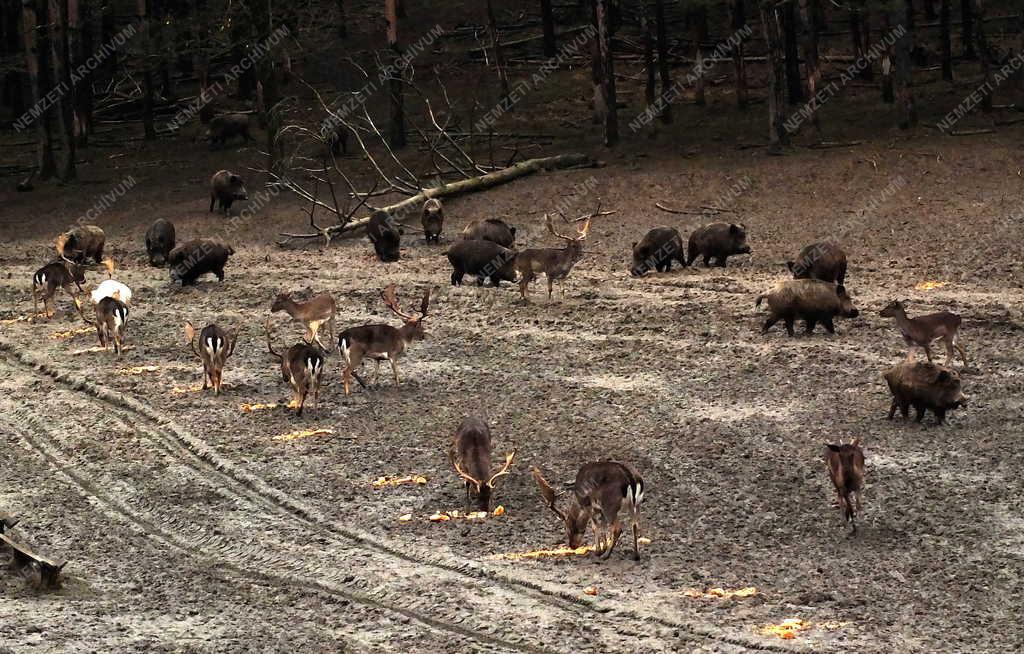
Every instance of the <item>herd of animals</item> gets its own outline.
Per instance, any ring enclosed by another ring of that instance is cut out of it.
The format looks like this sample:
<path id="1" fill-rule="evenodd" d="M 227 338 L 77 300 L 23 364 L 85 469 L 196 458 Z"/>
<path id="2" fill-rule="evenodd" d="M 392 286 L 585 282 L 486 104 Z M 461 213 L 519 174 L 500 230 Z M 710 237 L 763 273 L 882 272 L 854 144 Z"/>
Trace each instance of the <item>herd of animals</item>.
<path id="1" fill-rule="evenodd" d="M 404 323 L 399 327 L 381 323 L 360 325 L 335 333 L 337 306 L 328 292 L 301 302 L 282 292 L 272 301 L 271 312 L 283 311 L 306 328 L 303 338 L 286 349 L 275 350 L 269 316 L 265 328 L 269 353 L 279 361 L 282 380 L 290 385 L 295 411 L 300 417 L 309 398 L 316 412 L 327 355 L 336 345 L 342 357 L 344 393 L 350 395 L 352 379 L 367 387 L 359 371 L 364 360 L 374 361 L 376 382 L 382 360 L 390 364 L 396 386 L 399 382 L 398 362 L 411 343 L 424 338 L 431 291 L 428 287 L 416 309 L 402 308 L 393 284 L 381 291 L 383 302 Z M 131 288 L 113 279 L 114 262 L 103 258 L 106 236 L 98 226 L 79 225 L 57 236 L 55 259 L 37 271 L 32 280 L 36 312 L 42 298 L 45 317 L 52 317 L 55 292 L 62 289 L 70 296 L 81 318 L 96 327 L 100 345 L 121 355 L 131 303 Z M 543 272 L 551 298 L 553 282 L 565 279 L 583 255 L 583 243 L 596 212 L 573 221 L 561 215 L 565 224 L 576 227 L 576 234 L 559 233 L 550 214 L 545 217 L 547 229 L 564 242 L 564 247 L 515 249 L 516 228 L 497 218 L 471 221 L 445 253 L 452 267 L 451 284 L 460 285 L 466 273 L 476 276 L 478 285 L 518 281 L 522 298 L 527 300 L 529 284 Z M 907 360 L 883 373 L 892 395 L 890 420 L 898 408 L 905 420 L 912 406 L 919 422 L 930 409 L 941 425 L 948 411 L 966 405 L 959 374 L 951 367 L 955 349 L 966 366 L 966 354 L 959 342 L 960 317 L 947 311 L 909 318 L 902 303 L 894 301 L 880 312 L 893 319 L 909 348 Z M 621 532 L 619 514 L 625 509 L 632 522 L 634 556 L 639 557 L 639 513 L 645 490 L 643 478 L 632 466 L 617 461 L 595 461 L 580 467 L 565 511 L 558 509 L 555 491 L 536 467 L 532 471 L 544 502 L 564 525 L 567 545 L 579 548 L 589 527 L 594 531 L 594 552 L 603 558 L 610 555 Z M 792 337 L 796 320 L 804 321 L 808 334 L 819 324 L 834 334 L 834 318 L 859 315 L 844 285 L 848 260 L 839 243 L 824 242 L 808 245 L 788 265 L 792 276 L 755 300 L 758 306 L 766 299 L 769 311 L 763 332 L 781 320 Z M 681 234 L 672 227 L 655 227 L 632 246 L 631 275 L 670 270 L 674 261 L 689 267 L 700 257 L 704 264 L 725 267 L 728 257 L 750 253 L 745 225 L 717 222 L 696 229 L 684 249 Z M 195 239 L 178 245 L 173 224 L 160 218 L 146 231 L 145 246 L 151 266 L 169 267 L 172 281 L 185 285 L 210 272 L 223 282 L 225 266 L 234 249 L 216 239 Z M 513 449 L 498 472 L 491 473 L 492 438 L 487 423 L 471 415 L 459 425 L 448 453 L 453 467 L 465 484 L 467 511 L 474 495 L 480 511 L 489 511 L 495 482 L 508 473 L 516 453 Z M 855 533 L 865 472 L 864 454 L 859 439 L 851 443 L 827 444 L 823 454 L 843 518 Z M 237 334 L 211 323 L 198 330 L 189 322 L 184 327 L 190 350 L 203 362 L 203 388 L 221 394 L 223 369 L 236 348 Z M 368 223 L 368 236 L 380 261 L 398 261 L 403 230 L 386 211 L 376 211 Z M 226 214 L 234 201 L 247 199 L 242 177 L 223 169 L 212 176 L 210 212 L 219 206 Z M 430 199 L 423 205 L 421 222 L 426 243 L 439 243 L 446 219 L 440 200 Z M 90 292 L 96 319 L 86 318 L 80 298 L 87 259 L 105 266 L 108 278 Z M 932 363 L 931 343 L 941 338 L 948 354 L 945 366 Z M 923 348 L 928 362 L 914 361 L 914 348 Z M 330 335 L 326 345 L 321 338 L 321 328 Z"/>

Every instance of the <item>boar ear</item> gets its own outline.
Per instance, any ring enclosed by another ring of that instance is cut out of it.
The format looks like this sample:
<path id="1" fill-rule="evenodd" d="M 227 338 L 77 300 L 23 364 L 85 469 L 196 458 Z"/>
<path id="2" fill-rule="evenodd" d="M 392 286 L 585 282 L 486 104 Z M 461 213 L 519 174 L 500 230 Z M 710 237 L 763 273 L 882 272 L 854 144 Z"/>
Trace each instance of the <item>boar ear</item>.
<path id="1" fill-rule="evenodd" d="M 947 382 L 951 380 L 951 376 L 948 371 L 944 370 L 940 370 L 938 374 L 936 379 L 938 383 L 943 383 Z"/>
<path id="2" fill-rule="evenodd" d="M 786 265 L 789 271 L 792 272 L 795 266 L 795 262 L 793 261 L 785 261 Z"/>
<path id="3" fill-rule="evenodd" d="M 840 297 L 845 296 L 847 295 L 847 291 L 844 285 L 838 285 L 836 289 L 837 295 L 842 296 Z"/>
<path id="4" fill-rule="evenodd" d="M 741 229 L 740 225 L 734 224 L 730 224 L 730 234 L 735 235 L 739 233 Z"/>
<path id="5" fill-rule="evenodd" d="M 825 444 L 829 451 L 836 452 L 840 451 L 840 447 L 837 445 L 829 443 Z"/>
<path id="6" fill-rule="evenodd" d="M 631 246 L 634 250 L 636 247 L 638 242 L 634 241 Z"/>

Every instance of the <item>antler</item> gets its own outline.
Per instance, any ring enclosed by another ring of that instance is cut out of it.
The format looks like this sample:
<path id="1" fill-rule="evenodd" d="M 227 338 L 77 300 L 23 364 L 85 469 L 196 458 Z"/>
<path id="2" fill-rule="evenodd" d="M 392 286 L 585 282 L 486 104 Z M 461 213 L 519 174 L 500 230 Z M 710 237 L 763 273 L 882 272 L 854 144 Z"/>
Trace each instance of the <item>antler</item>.
<path id="1" fill-rule="evenodd" d="M 421 315 L 420 318 L 421 320 L 427 316 L 430 296 L 432 288 L 428 287 L 425 292 L 421 304 L 420 311 Z"/>
<path id="2" fill-rule="evenodd" d="M 513 450 L 506 455 L 506 460 L 503 468 L 493 475 L 490 478 L 486 483 L 487 486 L 493 488 L 495 480 L 500 477 L 509 474 L 509 469 L 514 459 L 518 449 L 513 445 Z"/>
<path id="3" fill-rule="evenodd" d="M 108 279 L 111 279 L 115 268 L 115 263 L 111 256 L 103 259 L 102 263 L 108 272 Z"/>
<path id="4" fill-rule="evenodd" d="M 550 214 L 545 214 L 546 224 L 550 232 L 555 236 L 564 240 L 571 241 L 577 240 L 574 237 L 566 236 L 557 232 L 554 228 L 553 221 Z"/>
<path id="5" fill-rule="evenodd" d="M 404 320 L 409 320 L 412 316 L 401 309 L 396 294 L 394 284 L 390 284 L 381 292 L 381 296 L 385 304 L 398 316 Z"/>
<path id="6" fill-rule="evenodd" d="M 194 346 L 194 342 L 196 331 L 194 327 L 190 321 L 186 321 L 184 329 L 187 340 L 188 339 L 190 347 L 192 351 L 198 358 L 202 359 L 202 358 Z"/>
<path id="7" fill-rule="evenodd" d="M 472 484 L 476 487 L 476 492 L 479 494 L 482 485 L 481 481 L 474 478 L 464 471 L 459 464 L 458 458 L 456 456 L 454 450 L 454 443 L 453 445 L 453 449 L 449 451 L 449 458 L 457 474 L 466 481 Z"/>
<path id="8" fill-rule="evenodd" d="M 532 469 L 532 474 L 538 485 L 543 499 L 546 505 L 553 512 L 564 522 L 566 518 L 565 514 L 558 510 L 555 504 L 555 492 L 544 478 L 538 468 L 534 466 Z"/>
<path id="9" fill-rule="evenodd" d="M 64 252 L 68 238 L 68 234 L 65 232 L 60 234 L 59 234 L 55 242 L 55 248 L 60 258 L 69 263 L 74 263 L 65 256 Z"/>

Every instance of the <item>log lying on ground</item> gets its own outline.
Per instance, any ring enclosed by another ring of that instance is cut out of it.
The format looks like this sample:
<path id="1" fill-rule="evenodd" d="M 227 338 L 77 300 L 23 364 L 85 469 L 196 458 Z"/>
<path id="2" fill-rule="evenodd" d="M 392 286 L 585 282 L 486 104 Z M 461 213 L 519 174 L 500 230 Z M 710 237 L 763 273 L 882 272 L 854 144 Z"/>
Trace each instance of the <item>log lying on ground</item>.
<path id="1" fill-rule="evenodd" d="M 586 155 L 579 153 L 572 153 L 563 155 L 525 160 L 508 167 L 482 175 L 426 189 L 395 204 L 379 208 L 394 217 L 397 222 L 402 222 L 403 218 L 419 218 L 421 206 L 427 199 L 436 198 L 440 199 L 488 189 L 543 170 L 556 170 L 597 164 Z M 281 234 L 289 238 L 324 238 L 329 240 L 341 235 L 365 229 L 371 217 L 367 216 L 360 219 L 324 228 L 323 233 L 309 234 Z"/>

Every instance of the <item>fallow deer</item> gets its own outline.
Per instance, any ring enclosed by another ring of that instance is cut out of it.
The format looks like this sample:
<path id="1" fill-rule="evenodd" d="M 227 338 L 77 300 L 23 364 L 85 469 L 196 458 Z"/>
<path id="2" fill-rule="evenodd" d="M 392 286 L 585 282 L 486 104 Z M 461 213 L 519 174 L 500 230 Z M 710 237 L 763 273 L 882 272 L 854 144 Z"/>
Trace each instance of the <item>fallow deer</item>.
<path id="1" fill-rule="evenodd" d="M 565 525 L 567 545 L 575 549 L 582 545 L 588 524 L 593 525 L 595 536 L 595 553 L 602 558 L 609 557 L 621 533 L 619 513 L 624 503 L 631 519 L 634 548 L 634 558 L 639 559 L 639 513 L 644 496 L 645 485 L 642 477 L 628 464 L 611 461 L 585 463 L 576 474 L 573 499 L 564 513 L 557 508 L 555 492 L 535 466 L 532 471 L 545 503 Z"/>
<path id="2" fill-rule="evenodd" d="M 40 297 L 44 305 L 44 312 L 47 318 L 53 317 L 55 309 L 50 305 L 58 289 L 63 289 L 73 300 L 79 315 L 85 320 L 76 288 L 80 291 L 85 292 L 81 285 L 85 280 L 83 267 L 64 258 L 52 262 L 39 269 L 33 276 L 33 290 L 34 312 L 38 315 L 38 305 Z"/>
<path id="3" fill-rule="evenodd" d="M 523 299 L 527 299 L 528 286 L 541 271 L 546 275 L 549 300 L 552 295 L 554 281 L 566 278 L 574 266 L 583 256 L 582 242 L 588 234 L 592 217 L 600 214 L 600 206 L 597 212 L 584 220 L 582 228 L 579 227 L 577 236 L 566 236 L 555 231 L 551 215 L 545 214 L 546 225 L 553 235 L 567 242 L 563 249 L 553 248 L 532 248 L 521 251 L 515 258 L 515 268 L 520 276 L 520 292 Z"/>
<path id="4" fill-rule="evenodd" d="M 95 324 L 100 344 L 105 350 L 112 342 L 116 356 L 121 356 L 129 311 L 128 305 L 112 297 L 104 297 L 95 306 L 96 319 Z"/>
<path id="5" fill-rule="evenodd" d="M 322 350 L 315 346 L 305 343 L 298 343 L 292 346 L 282 355 L 274 350 L 271 339 L 270 320 L 266 319 L 265 328 L 269 353 L 279 360 L 283 380 L 289 383 L 293 393 L 292 403 L 297 407 L 296 415 L 301 417 L 308 394 L 313 393 L 314 413 L 318 413 L 318 394 L 325 362 L 325 358 Z"/>
<path id="6" fill-rule="evenodd" d="M 491 470 L 491 462 L 492 446 L 490 430 L 485 420 L 475 416 L 466 416 L 458 427 L 448 453 L 450 461 L 456 472 L 465 481 L 466 497 L 466 513 L 470 511 L 471 495 L 476 495 L 479 511 L 490 513 L 492 492 L 497 479 L 507 474 L 517 452 L 515 447 L 507 454 L 503 467 L 492 475 Z"/>
<path id="7" fill-rule="evenodd" d="M 840 441 L 839 445 L 826 443 L 824 457 L 830 478 L 836 491 L 840 510 L 846 522 L 850 523 L 853 533 L 857 531 L 855 520 L 855 512 L 861 512 L 861 494 L 863 487 L 865 464 L 864 454 L 860 446 L 860 439 L 856 438 L 850 444 L 844 444 Z M 855 499 L 855 506 L 851 499 L 852 495 Z"/>
<path id="8" fill-rule="evenodd" d="M 343 374 L 344 390 L 346 395 L 350 394 L 351 377 L 356 373 L 364 358 L 374 358 L 378 368 L 381 360 L 388 360 L 391 365 L 395 383 L 399 385 L 398 359 L 413 341 L 425 339 L 424 321 L 427 316 L 431 289 L 425 291 L 418 314 L 406 312 L 401 309 L 395 293 L 395 287 L 392 283 L 381 292 L 384 303 L 405 323 L 399 328 L 384 324 L 370 324 L 347 329 L 339 335 L 339 347 L 345 363 Z"/>
<path id="9" fill-rule="evenodd" d="M 330 341 L 335 340 L 335 327 L 336 305 L 330 294 L 326 293 L 317 295 L 305 302 L 294 301 L 289 294 L 279 293 L 271 306 L 271 312 L 286 311 L 293 319 L 303 323 L 306 328 L 305 341 L 310 342 L 315 341 L 326 351 L 328 349 L 319 338 L 318 333 L 320 327 L 326 323 L 330 334 Z"/>
<path id="10" fill-rule="evenodd" d="M 913 347 L 918 346 L 925 350 L 928 361 L 932 361 L 931 343 L 940 337 L 945 344 L 947 355 L 946 366 L 951 365 L 954 357 L 954 347 L 960 355 L 965 366 L 967 365 L 966 352 L 960 344 L 958 335 L 962 320 L 960 316 L 951 312 L 945 311 L 909 318 L 906 313 L 903 302 L 893 300 L 880 312 L 880 316 L 894 318 L 908 347 L 908 361 L 913 361 Z"/>
<path id="11" fill-rule="evenodd" d="M 209 324 L 202 329 L 199 339 L 201 348 L 196 349 L 195 342 L 196 330 L 190 321 L 186 321 L 185 328 L 185 334 L 193 353 L 202 361 L 204 369 L 203 391 L 212 385 L 216 396 L 221 392 L 223 369 L 227 359 L 232 355 L 237 341 L 237 335 L 233 332 L 226 331 L 215 324 Z"/>

